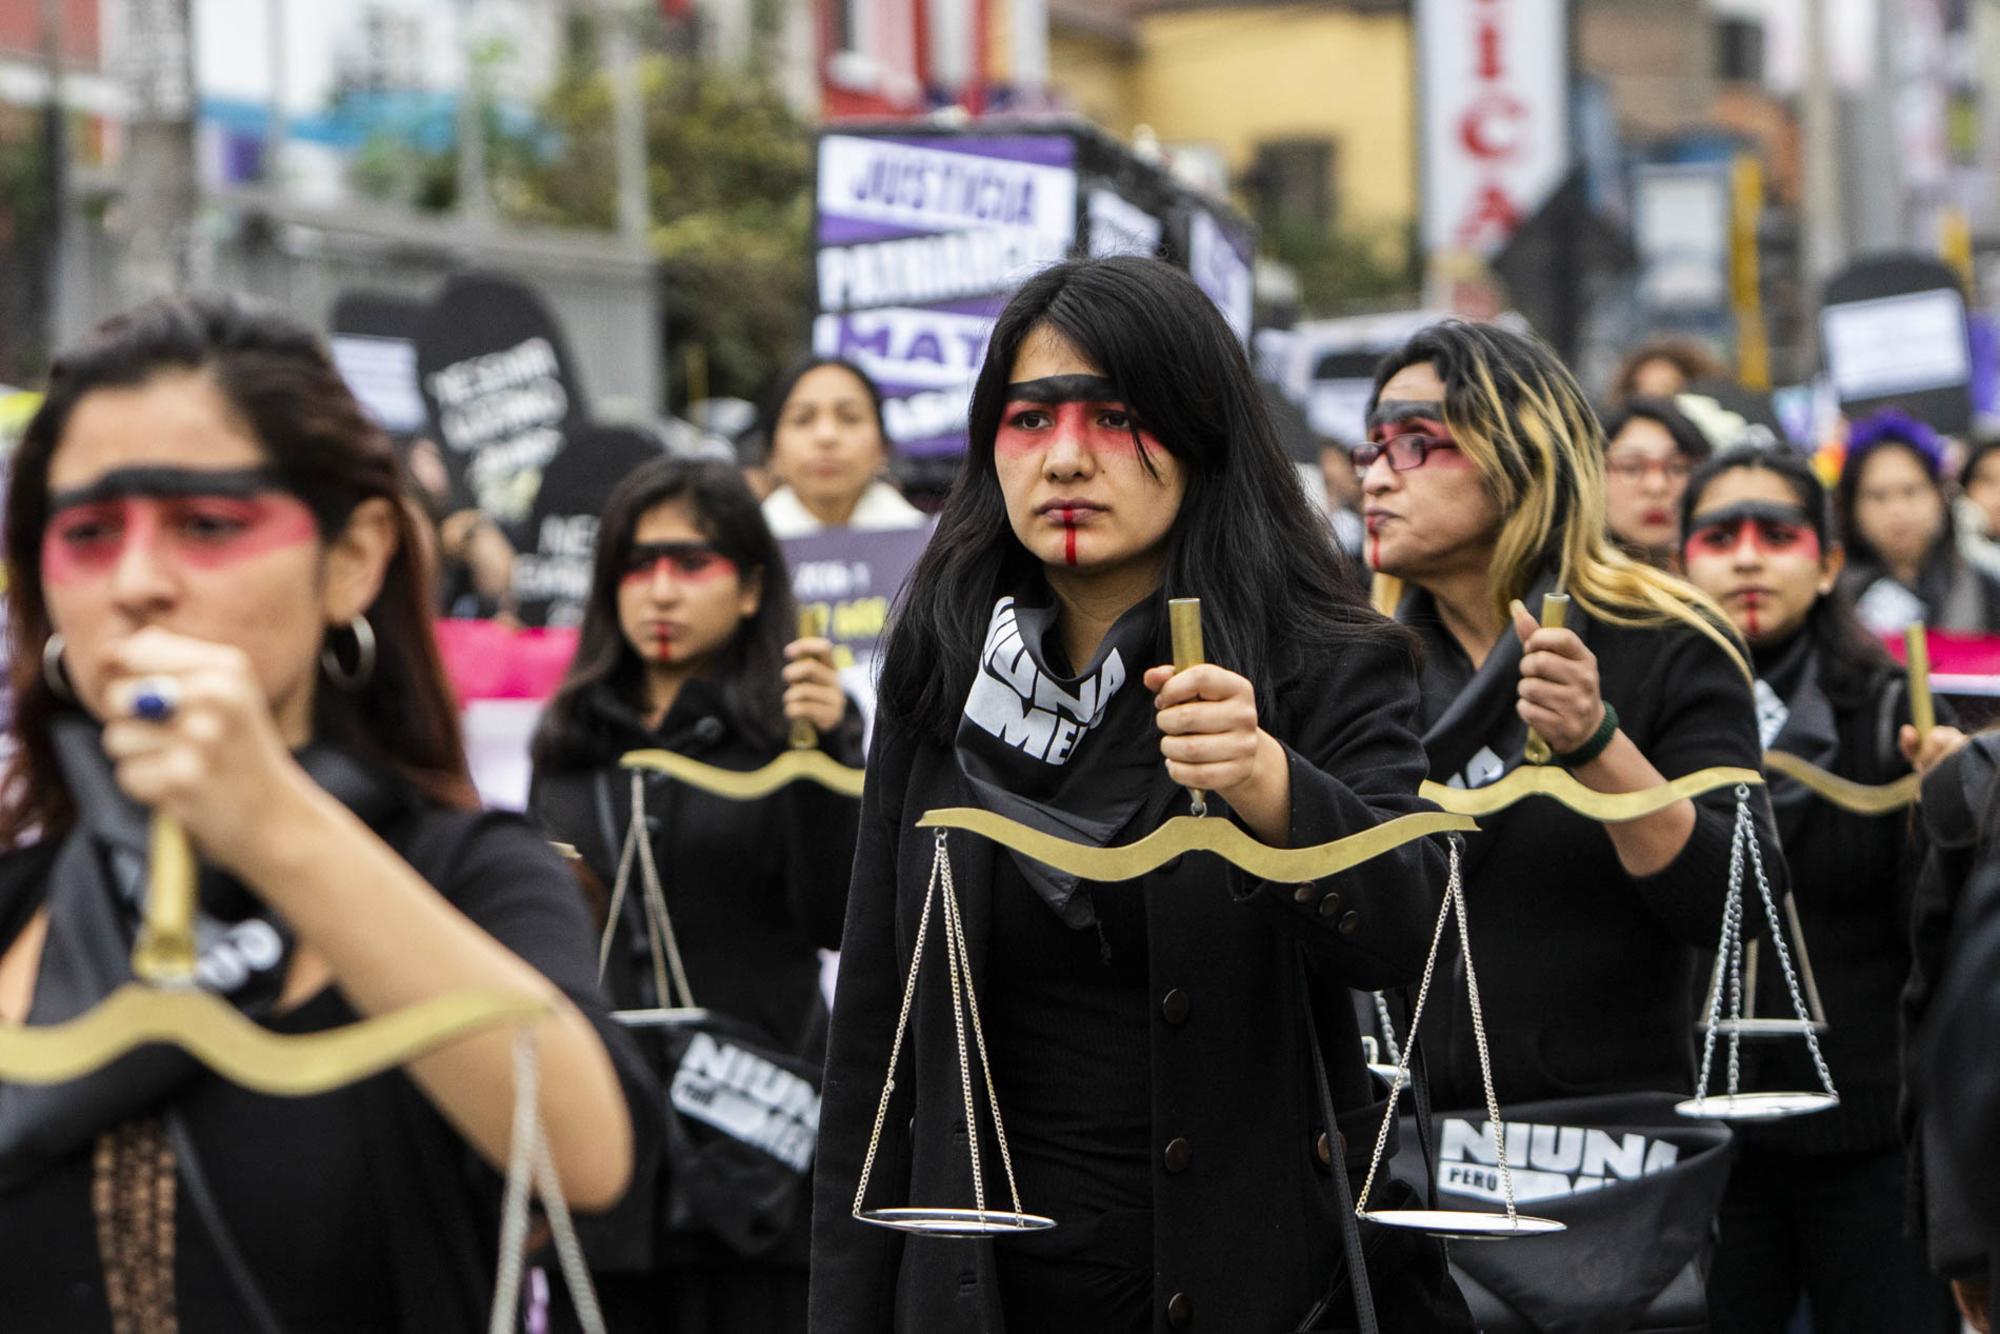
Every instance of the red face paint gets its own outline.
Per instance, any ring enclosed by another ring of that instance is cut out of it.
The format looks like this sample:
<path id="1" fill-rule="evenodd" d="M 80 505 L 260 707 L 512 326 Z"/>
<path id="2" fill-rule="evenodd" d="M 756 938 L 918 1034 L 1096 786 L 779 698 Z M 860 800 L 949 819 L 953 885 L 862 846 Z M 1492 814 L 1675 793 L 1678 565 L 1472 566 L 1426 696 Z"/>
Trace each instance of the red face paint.
<path id="1" fill-rule="evenodd" d="M 1760 557 L 1787 556 L 1819 561 L 1822 548 L 1817 535 L 1807 522 L 1784 515 L 1726 514 L 1713 519 L 1698 518 L 1684 545 L 1685 557 L 1755 554 Z"/>
<path id="2" fill-rule="evenodd" d="M 1142 447 L 1149 451 L 1159 447 L 1150 434 L 1135 431 L 1131 416 L 1122 405 L 1112 402 L 1046 404 L 1016 399 L 1011 401 L 995 439 L 996 454 L 1018 456 L 1042 452 L 1058 441 L 1073 443 L 1094 454 L 1133 455 Z"/>
<path id="3" fill-rule="evenodd" d="M 68 583 L 107 576 L 134 549 L 163 564 L 204 571 L 222 568 L 316 540 L 319 530 L 313 514 L 299 499 L 276 491 L 255 495 L 189 493 L 162 496 L 127 495 L 68 504 L 56 509 L 44 532 L 41 570 L 46 583 Z"/>
<path id="4" fill-rule="evenodd" d="M 643 543 L 635 545 L 629 555 L 621 584 L 652 583 L 664 572 L 678 583 L 701 585 L 738 572 L 735 563 L 706 545 L 691 543 Z"/>
<path id="5" fill-rule="evenodd" d="M 1068 565 L 1074 567 L 1077 562 L 1077 530 L 1075 520 L 1075 510 L 1066 509 L 1060 512 L 1065 531 L 1065 560 Z"/>

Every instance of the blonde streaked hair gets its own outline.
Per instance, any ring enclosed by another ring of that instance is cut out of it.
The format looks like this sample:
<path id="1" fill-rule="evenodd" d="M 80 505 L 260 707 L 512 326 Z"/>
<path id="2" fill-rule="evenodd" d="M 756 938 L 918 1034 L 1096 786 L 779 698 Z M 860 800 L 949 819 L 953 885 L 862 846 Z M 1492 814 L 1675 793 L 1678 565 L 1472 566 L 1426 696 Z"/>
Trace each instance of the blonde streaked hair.
<path id="1" fill-rule="evenodd" d="M 1390 377 L 1407 366 L 1430 362 L 1445 385 L 1442 422 L 1462 453 L 1474 463 L 1503 516 L 1490 569 L 1489 588 L 1494 609 L 1506 622 L 1512 600 L 1524 597 L 1544 570 L 1554 565 L 1558 586 L 1593 619 L 1628 627 L 1690 626 L 1717 643 L 1748 678 L 1748 660 L 1722 607 L 1691 584 L 1632 559 L 1613 546 L 1607 537 L 1603 430 L 1572 375 L 1541 341 L 1495 327 L 1448 320 L 1415 335 L 1378 368 L 1370 409 Z M 1392 614 L 1403 596 L 1403 579 L 1377 573 L 1373 601 L 1386 614 Z"/>

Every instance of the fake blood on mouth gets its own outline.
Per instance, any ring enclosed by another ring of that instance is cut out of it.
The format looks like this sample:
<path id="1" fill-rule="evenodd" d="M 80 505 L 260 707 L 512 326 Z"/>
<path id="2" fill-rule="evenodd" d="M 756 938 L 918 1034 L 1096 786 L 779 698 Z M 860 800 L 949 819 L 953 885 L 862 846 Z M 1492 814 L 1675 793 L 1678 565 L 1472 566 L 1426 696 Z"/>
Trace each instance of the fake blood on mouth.
<path id="1" fill-rule="evenodd" d="M 1074 509 L 1065 509 L 1060 512 L 1065 532 L 1065 560 L 1067 565 L 1074 567 L 1077 562 L 1077 533 Z"/>

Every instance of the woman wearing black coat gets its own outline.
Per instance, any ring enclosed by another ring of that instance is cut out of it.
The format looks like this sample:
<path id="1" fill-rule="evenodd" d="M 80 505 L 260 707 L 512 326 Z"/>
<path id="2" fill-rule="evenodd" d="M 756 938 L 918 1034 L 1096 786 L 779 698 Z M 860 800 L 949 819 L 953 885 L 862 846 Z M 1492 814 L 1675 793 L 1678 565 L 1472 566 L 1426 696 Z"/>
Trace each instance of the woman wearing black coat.
<path id="1" fill-rule="evenodd" d="M 1434 779 L 1457 787 L 1484 787 L 1520 763 L 1530 726 L 1585 788 L 1612 793 L 1651 788 L 1687 773 L 1718 766 L 1757 769 L 1761 760 L 1746 662 L 1720 608 L 1685 583 L 1616 552 L 1605 539 L 1603 450 L 1596 421 L 1569 372 L 1538 342 L 1494 328 L 1449 322 L 1417 334 L 1379 369 L 1362 463 L 1377 603 L 1420 634 L 1426 649 L 1420 721 Z M 1466 882 L 1495 1081 L 1503 1102 L 1693 1088 L 1697 950 L 1715 947 L 1726 892 L 1737 798 L 1725 788 L 1619 825 L 1591 822 L 1550 800 L 1527 800 L 1486 818 L 1468 841 Z M 1479 1067 L 1460 974 L 1452 974 L 1426 1014 L 1425 1034 L 1438 1106 L 1480 1105 Z M 1524 604 L 1556 590 L 1571 596 L 1567 629 L 1541 629 Z M 1782 869 L 1763 792 L 1752 792 L 1766 864 L 1782 893 Z"/>
<path id="2" fill-rule="evenodd" d="M 814 1229 L 812 1324 L 816 1332 L 1293 1330 L 1344 1273 L 1337 1169 L 1358 1186 L 1381 1107 L 1342 988 L 1401 984 L 1419 973 L 1443 882 L 1440 849 L 1417 843 L 1316 884 L 1264 884 L 1198 853 L 1133 882 L 1092 886 L 958 831 L 946 842 L 1023 1207 L 1058 1220 L 1051 1232 L 999 1241 L 909 1237 L 851 1217 L 865 1159 L 873 1162 L 865 1206 L 970 1204 L 964 1101 L 941 946 L 933 939 L 879 1144 L 869 1142 L 936 842 L 914 822 L 928 807 L 978 805 L 1089 844 L 1129 843 L 1187 807 L 1186 785 L 1208 790 L 1209 812 L 1278 847 L 1322 842 L 1422 808 L 1409 643 L 1353 595 L 1272 434 L 1241 351 L 1218 312 L 1184 274 L 1151 260 L 1058 264 L 1026 282 L 999 320 L 971 404 L 970 456 L 890 634 L 827 1069 Z M 1414 1331 L 1468 1328 L 1435 1242 L 1402 1233 L 1369 1248 L 1383 1327 Z M 1209 665 L 1173 672 L 1164 603 L 1169 594 L 1202 596 Z M 1337 1114 L 1331 1135 L 1320 1117 L 1303 1007 L 1310 1004 Z M 992 1128 L 980 1117 L 989 1198 L 1003 1190 Z M 1347 1328 L 1353 1306 L 1343 1288 L 1324 1328 Z"/>
<path id="3" fill-rule="evenodd" d="M 1902 1227 L 1905 1174 L 1896 1121 L 1899 1069 L 1898 1000 L 1910 967 L 1910 893 L 1916 871 L 1909 811 L 1867 816 L 1843 811 L 1793 780 L 1774 778 L 1772 798 L 1804 937 L 1828 1024 L 1820 1046 L 1840 1091 L 1840 1105 L 1807 1117 L 1739 1128 L 1738 1154 L 1721 1214 L 1720 1243 L 1710 1288 L 1715 1330 L 1733 1334 L 1782 1334 L 1802 1296 L 1809 1302 L 1817 1334 L 1897 1329 L 1945 1331 L 1957 1328 L 1948 1295 Z M 1762 742 L 1857 783 L 1879 785 L 1907 776 L 1917 744 L 1903 673 L 1833 592 L 1845 555 L 1832 533 L 1826 491 L 1802 456 L 1740 447 L 1704 463 L 1691 480 L 1683 504 L 1683 564 L 1689 580 L 1723 607 L 1751 648 Z M 1802 1041 L 1752 1043 L 1742 1052 L 1745 1085 L 1768 1089 L 1818 1088 L 1818 1078 Z M 1757 1015 L 1789 1017 L 1792 1002 L 1767 941 L 1754 999 Z M 1963 738 L 1948 725 L 1932 731 L 1919 758 L 1925 765 Z"/>
<path id="4" fill-rule="evenodd" d="M 612 887 L 631 820 L 644 819 L 678 950 L 696 1004 L 746 1025 L 760 1043 L 816 1064 L 823 1054 L 826 1011 L 819 984 L 819 950 L 838 948 L 860 803 L 811 782 L 795 782 L 759 800 L 736 802 L 650 772 L 641 779 L 643 810 L 634 811 L 632 776 L 618 761 L 630 750 L 664 748 L 725 769 L 755 770 L 785 751 L 788 719 L 812 723 L 823 748 L 846 765 L 860 764 L 859 720 L 839 690 L 825 640 L 786 641 L 796 619 L 782 557 L 747 487 L 732 467 L 661 459 L 634 471 L 607 503 L 577 657 L 538 730 L 529 813 L 553 838 L 572 845 L 597 881 Z M 641 1209 L 625 1221 L 641 1236 L 654 1231 L 653 1265 L 643 1276 L 604 1274 L 607 1304 L 647 1329 L 744 1334 L 803 1328 L 808 1207 L 802 1202 L 793 1227 L 771 1247 L 743 1256 L 709 1230 Z M 617 1009 L 643 1009 L 686 1001 L 658 994 L 639 873 L 635 869 L 610 936 L 604 981 Z"/>

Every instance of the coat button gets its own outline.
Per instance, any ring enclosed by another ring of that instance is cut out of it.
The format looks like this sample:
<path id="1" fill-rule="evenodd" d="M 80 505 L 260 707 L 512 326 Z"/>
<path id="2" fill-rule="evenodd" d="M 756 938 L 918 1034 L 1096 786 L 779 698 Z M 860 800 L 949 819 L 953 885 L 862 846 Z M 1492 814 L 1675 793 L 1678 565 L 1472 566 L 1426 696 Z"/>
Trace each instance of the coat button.
<path id="1" fill-rule="evenodd" d="M 1178 1026 L 1186 1020 L 1190 1009 L 1190 999 L 1185 991 L 1175 988 L 1166 993 L 1161 1002 L 1161 1013 L 1167 1023 Z"/>
<path id="2" fill-rule="evenodd" d="M 1318 894 L 1316 885 L 1312 883 L 1301 883 L 1294 888 L 1293 895 L 1295 902 L 1302 906 L 1311 906 Z"/>
<path id="3" fill-rule="evenodd" d="M 1191 1301 L 1185 1293 L 1175 1293 L 1169 1298 L 1166 1308 L 1167 1319 L 1172 1328 L 1183 1329 L 1190 1325 L 1192 1317 Z"/>
<path id="4" fill-rule="evenodd" d="M 1191 1163 L 1192 1151 L 1189 1142 L 1184 1138 L 1176 1138 L 1167 1145 L 1164 1154 L 1165 1167 L 1169 1172 L 1177 1174 L 1186 1170 Z"/>
<path id="5" fill-rule="evenodd" d="M 1342 906 L 1342 896 L 1338 890 L 1330 890 L 1319 900 L 1318 909 L 1319 914 L 1324 917 L 1332 917 L 1339 912 Z"/>
<path id="6" fill-rule="evenodd" d="M 1344 935 L 1351 935 L 1357 930 L 1360 924 L 1360 914 L 1356 911 L 1350 910 L 1341 916 L 1336 925 L 1338 932 Z"/>
<path id="7" fill-rule="evenodd" d="M 1327 1133 L 1323 1132 L 1318 1135 L 1315 1145 L 1315 1154 L 1320 1164 L 1330 1166 L 1332 1162 L 1332 1154 L 1333 1146 Z M 1339 1140 L 1339 1151 L 1344 1155 L 1348 1146 L 1343 1134 Z"/>

